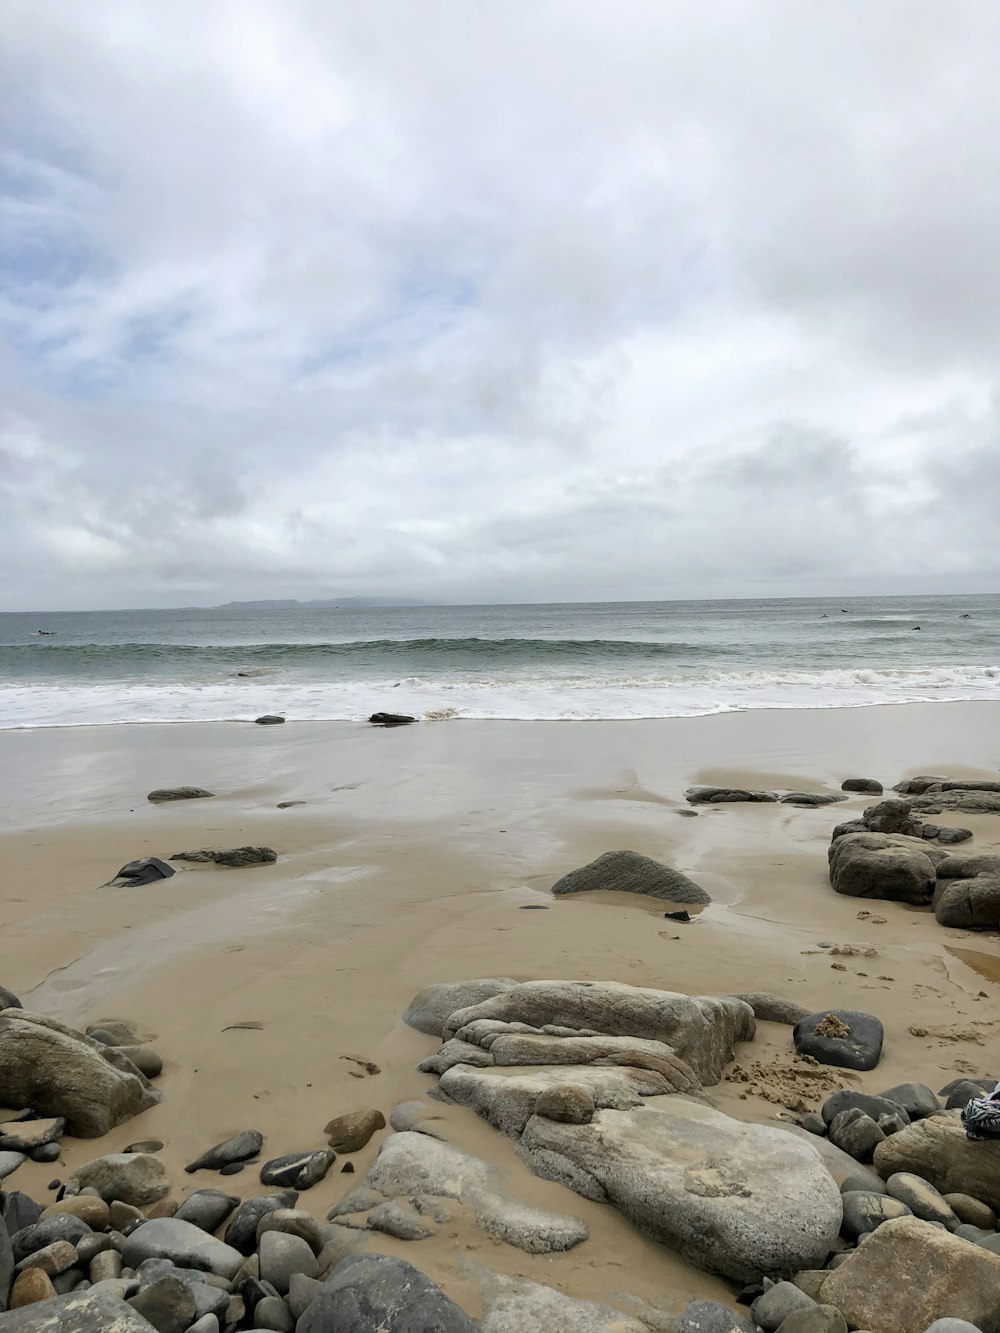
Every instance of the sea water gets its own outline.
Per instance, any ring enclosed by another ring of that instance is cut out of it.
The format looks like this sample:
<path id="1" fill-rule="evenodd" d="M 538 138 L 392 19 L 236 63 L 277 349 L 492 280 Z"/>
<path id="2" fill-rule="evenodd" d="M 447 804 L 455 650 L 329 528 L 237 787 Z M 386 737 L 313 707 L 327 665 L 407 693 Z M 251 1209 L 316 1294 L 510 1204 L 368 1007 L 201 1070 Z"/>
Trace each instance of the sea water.
<path id="1" fill-rule="evenodd" d="M 826 708 L 898 702 L 1000 699 L 1000 595 L 849 599 L 797 599 L 381 608 L 200 609 L 0 615 L 0 727 L 243 719 L 274 711 L 293 719 L 358 719 L 380 709 L 436 719 L 467 718 L 581 719 L 689 716 L 755 708 Z"/>

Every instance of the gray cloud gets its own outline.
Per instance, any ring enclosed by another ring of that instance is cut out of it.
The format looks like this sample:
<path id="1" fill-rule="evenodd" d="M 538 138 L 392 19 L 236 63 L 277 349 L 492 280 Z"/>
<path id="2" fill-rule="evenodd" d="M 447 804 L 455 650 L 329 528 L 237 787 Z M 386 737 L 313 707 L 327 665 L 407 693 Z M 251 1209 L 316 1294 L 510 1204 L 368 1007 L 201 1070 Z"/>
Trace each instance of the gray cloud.
<path id="1" fill-rule="evenodd" d="M 634 0 L 623 9 L 587 0 L 489 6 L 403 0 L 224 0 L 214 5 L 8 0 L 0 74 L 3 125 L 0 278 L 0 606 L 152 605 L 365 592 L 476 600 L 993 589 L 1000 572 L 997 550 L 1000 213 L 999 13 L 985 0 L 940 9 L 891 0 L 879 6 Z"/>

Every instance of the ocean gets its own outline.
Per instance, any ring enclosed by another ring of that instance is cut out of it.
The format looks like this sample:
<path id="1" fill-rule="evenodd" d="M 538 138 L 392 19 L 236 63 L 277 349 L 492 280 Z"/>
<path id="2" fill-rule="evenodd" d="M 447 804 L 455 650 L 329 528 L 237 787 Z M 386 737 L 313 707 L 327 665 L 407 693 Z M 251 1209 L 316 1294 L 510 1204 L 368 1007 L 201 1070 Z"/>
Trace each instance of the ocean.
<path id="1" fill-rule="evenodd" d="M 294 719 L 360 719 L 377 710 L 403 711 L 426 719 L 479 718 L 566 719 L 675 717 L 750 709 L 851 707 L 894 702 L 1000 699 L 1000 595 L 802 599 L 336 609 L 314 608 L 250 610 L 245 608 L 0 614 L 0 727 L 245 719 L 273 711 Z"/>

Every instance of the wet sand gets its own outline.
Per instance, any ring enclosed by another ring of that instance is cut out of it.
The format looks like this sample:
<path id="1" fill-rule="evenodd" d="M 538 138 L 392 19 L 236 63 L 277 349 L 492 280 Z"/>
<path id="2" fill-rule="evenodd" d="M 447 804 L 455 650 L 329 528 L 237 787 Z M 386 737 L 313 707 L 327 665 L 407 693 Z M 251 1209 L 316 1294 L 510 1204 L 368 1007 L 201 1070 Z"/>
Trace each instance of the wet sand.
<path id="1" fill-rule="evenodd" d="M 834 792 L 848 775 L 891 782 L 920 771 L 997 778 L 996 705 L 967 703 L 802 712 L 774 711 L 643 722 L 439 722 L 386 731 L 349 723 L 148 725 L 0 732 L 3 983 L 29 1007 L 78 1025 L 123 1016 L 156 1034 L 164 1102 L 98 1142 L 66 1139 L 61 1164 L 22 1166 L 15 1185 L 43 1198 L 50 1179 L 140 1138 L 161 1137 L 176 1197 L 220 1180 L 212 1173 L 184 1176 L 182 1166 L 210 1144 L 248 1126 L 265 1132 L 267 1157 L 323 1145 L 322 1126 L 343 1111 L 419 1097 L 436 1081 L 414 1067 L 437 1043 L 401 1024 L 399 1015 L 415 992 L 431 982 L 479 977 L 610 979 L 695 994 L 770 989 L 811 1007 L 854 1007 L 878 1013 L 888 1033 L 882 1064 L 870 1074 L 834 1078 L 876 1091 L 910 1077 L 938 1086 L 958 1074 L 995 1074 L 1000 948 L 997 935 L 942 930 L 927 911 L 837 897 L 825 878 L 830 828 L 872 803 L 867 796 L 817 810 L 768 805 L 697 807 L 698 818 L 682 818 L 684 788 L 698 781 Z M 430 1241 L 405 1243 L 373 1236 L 371 1247 L 409 1258 L 475 1312 L 477 1299 L 467 1260 L 599 1299 L 625 1290 L 670 1310 L 697 1294 L 726 1299 L 726 1287 L 642 1239 L 613 1211 L 528 1175 L 509 1143 L 462 1108 L 441 1107 L 450 1140 L 507 1169 L 517 1197 L 586 1219 L 592 1238 L 566 1255 L 530 1256 L 487 1238 L 464 1218 Z M 663 919 L 663 905 L 617 893 L 553 900 L 547 890 L 561 874 L 616 846 L 631 848 L 676 866 L 710 891 L 714 903 L 687 926 Z M 198 847 L 273 846 L 279 863 L 240 871 L 191 864 L 167 881 L 137 889 L 98 888 L 128 860 Z M 759 1094 L 783 1085 L 766 1070 L 709 1090 L 710 1101 L 741 1118 L 769 1121 L 791 1113 Z M 318 1218 L 364 1174 L 382 1136 L 353 1158 L 358 1175 L 332 1174 L 301 1201 Z M 757 1041 L 737 1054 L 739 1063 L 789 1066 L 790 1029 L 761 1023 Z M 972 827 L 976 838 L 957 853 L 1000 849 L 1000 816 L 943 815 L 934 822 Z M 144 799 L 149 789 L 182 784 L 205 785 L 216 798 L 154 807 Z M 261 1188 L 251 1167 L 230 1181 L 238 1194 Z M 376 1062 L 382 1072 L 370 1077 L 350 1057 Z M 863 951 L 832 956 L 821 942 Z"/>

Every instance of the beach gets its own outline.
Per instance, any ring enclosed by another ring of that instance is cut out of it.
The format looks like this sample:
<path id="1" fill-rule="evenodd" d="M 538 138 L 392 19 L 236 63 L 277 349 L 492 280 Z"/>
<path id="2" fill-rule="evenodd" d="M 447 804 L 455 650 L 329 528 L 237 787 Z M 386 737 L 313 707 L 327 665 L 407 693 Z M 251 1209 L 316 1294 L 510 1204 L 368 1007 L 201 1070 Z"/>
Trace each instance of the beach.
<path id="1" fill-rule="evenodd" d="M 324 1146 L 323 1125 L 355 1107 L 382 1110 L 424 1095 L 434 1080 L 415 1068 L 439 1043 L 401 1022 L 408 1001 L 430 983 L 483 977 L 616 981 L 699 996 L 768 990 L 811 1009 L 844 1008 L 874 1012 L 886 1027 L 885 1049 L 877 1070 L 848 1074 L 849 1085 L 875 1092 L 908 1079 L 938 1087 L 962 1073 L 994 1074 L 1000 951 L 996 933 L 943 930 L 929 910 L 839 896 L 829 886 L 826 854 L 834 824 L 859 816 L 873 798 L 861 795 L 817 810 L 777 804 L 689 806 L 684 789 L 700 783 L 835 794 L 848 776 L 892 783 L 918 773 L 997 779 L 996 704 L 960 702 L 843 709 L 761 710 L 692 718 L 575 722 L 447 720 L 385 730 L 354 722 L 208 723 L 39 728 L 1 732 L 3 982 L 30 1009 L 80 1027 L 108 1017 L 125 1018 L 151 1034 L 164 1063 L 162 1102 L 95 1142 L 64 1138 L 59 1165 L 27 1162 L 16 1186 L 41 1199 L 51 1178 L 142 1138 L 159 1138 L 177 1199 L 205 1182 L 182 1167 L 206 1147 L 250 1126 L 264 1132 L 267 1156 Z M 527 1255 L 461 1222 L 418 1244 L 372 1235 L 370 1247 L 414 1262 L 475 1316 L 479 1300 L 469 1261 L 605 1302 L 625 1291 L 661 1309 L 677 1311 L 694 1295 L 732 1301 L 732 1289 L 639 1234 L 617 1211 L 530 1175 L 505 1139 L 464 1107 L 440 1104 L 451 1142 L 506 1170 L 517 1199 L 585 1218 L 591 1238 L 563 1254 Z M 548 890 L 561 875 L 617 847 L 637 851 L 684 872 L 710 893 L 712 904 L 687 924 L 666 919 L 658 900 L 609 892 L 554 899 Z M 749 1059 L 764 1070 L 705 1089 L 707 1102 L 740 1119 L 773 1124 L 796 1117 L 767 1093 L 780 1085 L 793 1054 L 789 1027 L 761 1021 Z M 244 869 L 177 862 L 174 877 L 139 888 L 101 888 L 127 861 L 200 847 L 271 846 L 278 862 Z M 319 1220 L 367 1171 L 387 1130 L 353 1157 L 356 1175 L 334 1170 L 299 1202 Z M 953 813 L 935 820 L 972 829 L 975 854 L 1000 851 L 1000 816 Z M 151 805 L 148 791 L 185 783 L 206 787 L 213 798 Z M 859 950 L 831 960 L 830 944 Z M 253 1168 L 232 1182 L 245 1194 Z"/>

